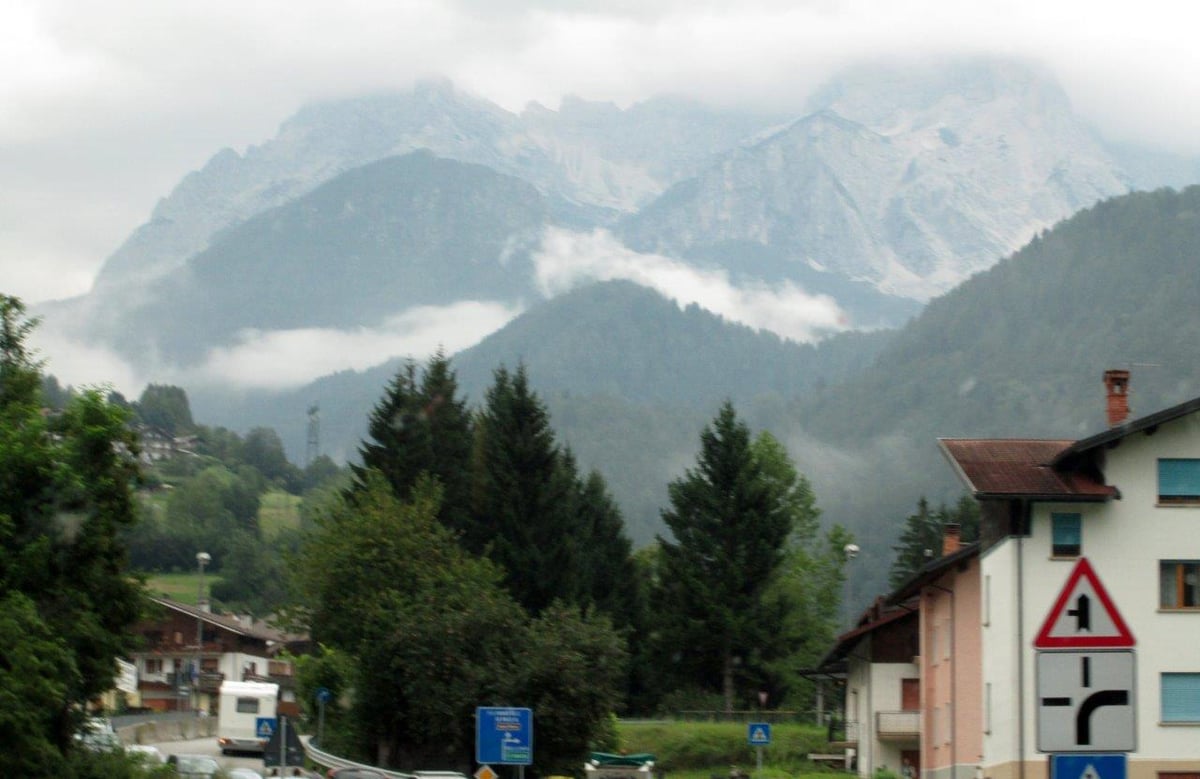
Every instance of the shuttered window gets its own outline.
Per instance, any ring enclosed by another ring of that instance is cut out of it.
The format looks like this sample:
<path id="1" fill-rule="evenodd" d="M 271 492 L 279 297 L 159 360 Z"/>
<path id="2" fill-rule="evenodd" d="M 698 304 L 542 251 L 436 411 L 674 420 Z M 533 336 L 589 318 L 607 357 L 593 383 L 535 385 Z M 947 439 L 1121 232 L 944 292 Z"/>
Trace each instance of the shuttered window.
<path id="1" fill-rule="evenodd" d="M 1161 678 L 1161 722 L 1193 722 L 1200 723 L 1200 673 L 1162 673 Z"/>
<path id="2" fill-rule="evenodd" d="M 1165 503 L 1200 503 L 1200 459 L 1175 459 L 1165 458 L 1158 460 L 1158 479 L 1159 501 Z"/>
<path id="3" fill-rule="evenodd" d="M 1081 552 L 1081 515 L 1077 513 L 1052 513 L 1051 517 L 1052 525 L 1052 557 L 1078 557 Z"/>

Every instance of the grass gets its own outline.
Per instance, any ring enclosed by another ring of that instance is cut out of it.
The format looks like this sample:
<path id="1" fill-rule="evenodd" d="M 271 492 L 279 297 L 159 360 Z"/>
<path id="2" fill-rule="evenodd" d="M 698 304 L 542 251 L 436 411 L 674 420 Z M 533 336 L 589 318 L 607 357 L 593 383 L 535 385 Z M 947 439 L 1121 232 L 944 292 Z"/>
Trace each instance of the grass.
<path id="1" fill-rule="evenodd" d="M 155 574 L 147 578 L 147 590 L 153 594 L 158 594 L 188 605 L 197 605 L 200 581 L 199 572 Z M 207 595 L 211 586 L 221 579 L 219 575 L 206 573 L 204 579 L 204 586 Z"/>
<path id="2" fill-rule="evenodd" d="M 269 541 L 275 538 L 281 529 L 298 529 L 300 524 L 300 517 L 299 508 L 303 498 L 276 490 L 265 493 L 262 497 L 258 517 L 259 526 L 264 538 Z"/>
<path id="3" fill-rule="evenodd" d="M 666 721 L 662 722 L 621 722 L 618 727 L 620 749 L 627 753 L 647 752 L 656 755 L 656 767 L 673 779 L 726 779 L 735 768 L 758 779 L 793 779 L 808 777 L 827 779 L 842 772 L 816 765 L 807 760 L 808 753 L 831 753 L 824 728 L 813 725 L 790 723 L 776 723 L 771 726 L 771 744 L 763 748 L 763 771 L 758 773 L 756 748 L 748 744 L 746 723 L 730 723 Z"/>

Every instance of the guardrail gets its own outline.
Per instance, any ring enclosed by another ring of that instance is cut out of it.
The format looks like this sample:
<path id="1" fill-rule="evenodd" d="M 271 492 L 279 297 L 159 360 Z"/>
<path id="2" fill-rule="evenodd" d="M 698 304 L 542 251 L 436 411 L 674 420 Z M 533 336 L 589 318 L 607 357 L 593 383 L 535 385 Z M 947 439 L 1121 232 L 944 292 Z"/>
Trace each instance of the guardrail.
<path id="1" fill-rule="evenodd" d="M 333 768 L 359 768 L 368 769 L 378 772 L 391 779 L 467 779 L 466 775 L 452 771 L 417 771 L 410 773 L 386 770 L 369 764 L 359 763 L 324 752 L 314 745 L 310 739 L 304 743 L 305 752 L 308 759 L 326 769 Z"/>

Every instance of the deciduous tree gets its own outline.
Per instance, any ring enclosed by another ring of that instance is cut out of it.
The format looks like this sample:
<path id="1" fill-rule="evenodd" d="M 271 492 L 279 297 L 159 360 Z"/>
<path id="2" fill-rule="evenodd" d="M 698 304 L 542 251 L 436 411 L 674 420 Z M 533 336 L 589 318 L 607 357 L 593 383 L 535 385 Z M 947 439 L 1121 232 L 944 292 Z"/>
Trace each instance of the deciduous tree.
<path id="1" fill-rule="evenodd" d="M 40 755 L 48 742 L 59 756 L 72 750 L 72 735 L 81 706 L 112 687 L 116 658 L 132 648 L 132 630 L 144 600 L 140 584 L 129 574 L 120 532 L 135 521 L 132 487 L 137 477 L 136 444 L 124 411 L 107 403 L 99 390 L 84 390 L 71 399 L 61 414 L 47 417 L 40 412 L 41 367 L 26 348 L 26 338 L 35 323 L 25 318 L 23 304 L 16 298 L 0 295 L 0 593 L 4 593 L 0 670 L 0 710 L 25 709 L 24 715 L 0 717 L 5 744 L 24 743 Z M 20 689 L 47 707 L 34 713 Z M 11 775 L 44 776 L 19 771 Z"/>

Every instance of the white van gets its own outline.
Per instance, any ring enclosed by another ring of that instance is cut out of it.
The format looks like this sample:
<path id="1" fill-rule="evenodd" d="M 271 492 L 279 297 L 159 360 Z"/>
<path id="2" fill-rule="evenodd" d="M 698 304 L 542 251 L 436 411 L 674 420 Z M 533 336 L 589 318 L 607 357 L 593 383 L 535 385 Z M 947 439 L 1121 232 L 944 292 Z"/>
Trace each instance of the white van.
<path id="1" fill-rule="evenodd" d="M 273 683 L 224 681 L 220 686 L 217 731 L 218 745 L 223 753 L 234 751 L 263 751 L 271 734 L 277 726 L 277 707 L 279 696 L 279 685 Z"/>

